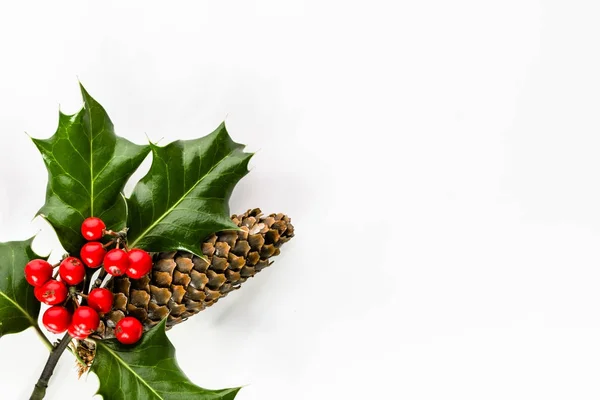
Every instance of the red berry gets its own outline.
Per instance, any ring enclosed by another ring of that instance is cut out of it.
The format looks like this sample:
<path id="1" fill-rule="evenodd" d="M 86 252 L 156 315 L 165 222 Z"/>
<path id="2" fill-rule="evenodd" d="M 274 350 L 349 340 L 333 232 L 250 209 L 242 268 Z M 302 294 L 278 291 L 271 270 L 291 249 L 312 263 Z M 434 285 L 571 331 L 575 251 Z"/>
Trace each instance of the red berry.
<path id="1" fill-rule="evenodd" d="M 76 328 L 74 325 L 69 325 L 68 330 L 68 334 L 69 332 L 70 336 L 76 339 L 82 340 L 87 338 L 90 335 L 77 329 Z"/>
<path id="2" fill-rule="evenodd" d="M 75 311 L 73 315 L 72 320 L 71 327 L 69 332 L 70 334 L 72 330 L 74 333 L 79 332 L 86 337 L 97 329 L 100 321 L 98 313 L 90 307 L 84 306 L 79 306 Z"/>
<path id="3" fill-rule="evenodd" d="M 142 336 L 143 332 L 143 327 L 140 321 L 133 317 L 124 317 L 116 324 L 115 331 L 115 335 L 118 341 L 124 344 L 133 344 L 140 340 Z"/>
<path id="4" fill-rule="evenodd" d="M 83 236 L 86 240 L 96 240 L 100 239 L 104 236 L 104 232 L 106 228 L 105 223 L 101 219 L 94 217 L 89 217 L 83 221 L 81 228 L 81 232 Z"/>
<path id="5" fill-rule="evenodd" d="M 100 313 L 105 313 L 109 312 L 112 308 L 113 302 L 113 294 L 108 289 L 102 288 L 96 288 L 91 291 L 88 296 L 87 300 L 88 306 Z"/>
<path id="6" fill-rule="evenodd" d="M 60 276 L 64 281 L 70 285 L 76 285 L 82 282 L 85 276 L 85 268 L 82 262 L 78 258 L 74 257 L 68 257 L 62 261 L 59 267 L 59 272 Z"/>
<path id="7" fill-rule="evenodd" d="M 43 325 L 51 332 L 56 334 L 61 333 L 67 330 L 71 321 L 71 315 L 68 310 L 64 307 L 58 306 L 52 306 L 45 311 L 42 318 Z"/>
<path id="8" fill-rule="evenodd" d="M 25 275 L 27 282 L 34 286 L 41 286 L 46 282 L 52 277 L 53 269 L 52 265 L 46 261 L 41 259 L 35 259 L 26 264 L 25 269 Z"/>
<path id="9" fill-rule="evenodd" d="M 152 267 L 152 259 L 148 252 L 140 249 L 131 249 L 128 254 L 129 262 L 129 266 L 125 272 L 127 276 L 133 279 L 139 279 L 151 271 Z"/>
<path id="10" fill-rule="evenodd" d="M 129 261 L 128 256 L 126 252 L 120 249 L 113 249 L 108 252 L 104 258 L 104 269 L 109 273 L 114 276 L 118 276 L 123 275 L 129 266 Z"/>
<path id="11" fill-rule="evenodd" d="M 43 298 L 42 296 L 43 290 L 41 286 L 37 286 L 39 287 L 34 287 L 34 296 L 39 302 L 43 302 Z"/>
<path id="12" fill-rule="evenodd" d="M 89 242 L 84 244 L 80 252 L 80 256 L 86 265 L 91 268 L 95 268 L 99 267 L 102 263 L 105 255 L 106 255 L 106 251 L 103 246 L 101 242 Z"/>
<path id="13" fill-rule="evenodd" d="M 37 299 L 41 302 L 50 305 L 55 305 L 64 302 L 67 297 L 68 291 L 66 285 L 62 282 L 52 279 L 41 286 L 34 289 L 34 294 Z"/>

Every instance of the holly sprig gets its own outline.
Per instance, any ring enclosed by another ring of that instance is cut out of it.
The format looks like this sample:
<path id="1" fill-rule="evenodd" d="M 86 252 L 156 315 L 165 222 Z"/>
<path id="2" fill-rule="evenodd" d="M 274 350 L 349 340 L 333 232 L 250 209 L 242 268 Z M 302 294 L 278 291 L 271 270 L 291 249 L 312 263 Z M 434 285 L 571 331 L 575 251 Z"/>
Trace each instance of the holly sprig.
<path id="1" fill-rule="evenodd" d="M 198 139 L 174 142 L 162 147 L 155 144 L 137 145 L 115 134 L 114 127 L 104 108 L 81 86 L 84 106 L 78 113 L 71 115 L 59 113 L 58 130 L 49 139 L 33 139 L 43 158 L 49 173 L 45 203 L 38 214 L 51 224 L 68 255 L 61 261 L 82 258 L 86 264 L 83 278 L 76 262 L 69 269 L 76 277 L 67 288 L 67 296 L 58 306 L 77 310 L 87 307 L 101 313 L 106 310 L 106 298 L 90 299 L 91 290 L 100 289 L 105 273 L 93 275 L 100 258 L 106 271 L 112 272 L 105 252 L 108 245 L 125 252 L 133 248 L 145 252 L 185 250 L 202 257 L 199 245 L 208 234 L 227 229 L 239 229 L 230 219 L 228 201 L 234 187 L 248 171 L 248 163 L 252 155 L 243 151 L 244 146 L 233 141 L 222 123 L 212 134 Z M 239 389 L 207 390 L 192 384 L 176 364 L 174 347 L 166 337 L 164 321 L 149 331 L 135 344 L 124 344 L 114 340 L 99 340 L 96 344 L 97 354 L 91 370 L 98 375 L 100 382 L 99 393 L 106 399 L 128 399 L 132 396 L 147 399 L 169 399 L 232 400 Z M 0 337 L 33 327 L 52 351 L 31 398 L 41 399 L 57 361 L 74 336 L 84 340 L 95 328 L 95 320 L 84 336 L 71 329 L 59 342 L 52 346 L 37 323 L 41 307 L 34 294 L 34 288 L 28 285 L 23 268 L 31 260 L 46 260 L 31 251 L 32 239 L 20 242 L 0 243 Z M 112 242 L 91 248 L 81 233 L 82 223 L 94 216 L 103 222 L 102 233 L 115 236 Z M 122 190 L 132 175 L 149 153 L 153 159 L 150 170 L 135 186 L 130 198 L 125 197 Z M 120 389 L 115 388 L 116 378 Z"/>

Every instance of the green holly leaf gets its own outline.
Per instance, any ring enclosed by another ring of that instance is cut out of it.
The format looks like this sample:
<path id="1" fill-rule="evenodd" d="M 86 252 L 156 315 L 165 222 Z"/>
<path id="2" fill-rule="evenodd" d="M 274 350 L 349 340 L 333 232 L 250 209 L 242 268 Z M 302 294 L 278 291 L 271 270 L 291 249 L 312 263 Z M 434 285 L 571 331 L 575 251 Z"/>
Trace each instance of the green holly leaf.
<path id="1" fill-rule="evenodd" d="M 77 254 L 84 241 L 80 231 L 81 221 L 90 216 L 95 216 L 104 220 L 108 228 L 119 230 L 125 227 L 127 216 L 126 200 L 121 193 L 127 180 L 138 167 L 149 152 L 149 146 L 139 146 L 115 135 L 113 125 L 103 107 L 92 98 L 81 85 L 84 104 L 84 109 L 73 115 L 59 114 L 59 125 L 55 134 L 49 139 L 32 139 L 42 155 L 48 171 L 48 181 L 45 205 L 38 212 L 52 224 L 64 248 L 70 253 Z"/>
<path id="2" fill-rule="evenodd" d="M 0 337 L 8 334 L 20 332 L 32 326 L 37 326 L 37 320 L 40 308 L 40 304 L 34 297 L 33 289 L 25 279 L 24 268 L 29 261 L 36 258 L 44 258 L 37 255 L 31 248 L 32 238 L 28 240 L 0 243 Z"/>
<path id="3" fill-rule="evenodd" d="M 207 136 L 199 139 L 173 142 L 164 147 L 152 146 L 153 161 L 149 172 L 136 186 L 129 201 L 128 238 L 130 247 L 139 247 L 148 251 L 183 250 L 201 255 L 200 244 L 205 237 L 214 232 L 240 229 L 230 220 L 228 201 L 235 185 L 248 171 L 248 163 L 253 154 L 243 152 L 244 145 L 235 143 L 230 137 L 223 123 L 216 130 Z"/>
<path id="4" fill-rule="evenodd" d="M 104 399 L 117 400 L 141 399 L 148 400 L 168 400 L 172 399 L 181 400 L 191 399 L 198 400 L 233 400 L 240 388 L 217 390 L 204 389 L 193 384 L 178 366 L 175 356 L 175 349 L 165 334 L 166 319 L 159 324 L 145 333 L 140 342 L 132 346 L 123 345 L 115 340 L 102 340 L 97 342 L 96 355 L 91 370 L 98 375 L 100 386 L 97 394 L 102 395 Z"/>

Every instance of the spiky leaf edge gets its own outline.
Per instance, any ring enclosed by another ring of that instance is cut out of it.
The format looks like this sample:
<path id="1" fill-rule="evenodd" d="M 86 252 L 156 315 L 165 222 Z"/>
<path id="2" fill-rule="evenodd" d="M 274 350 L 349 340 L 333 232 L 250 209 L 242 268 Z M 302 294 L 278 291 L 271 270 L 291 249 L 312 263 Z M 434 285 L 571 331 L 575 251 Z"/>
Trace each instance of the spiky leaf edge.
<path id="1" fill-rule="evenodd" d="M 144 334 L 140 342 L 131 346 L 124 345 L 113 339 L 97 341 L 96 355 L 90 370 L 99 377 L 100 385 L 97 393 L 107 400 L 127 400 L 133 398 L 142 398 L 146 400 L 184 400 L 188 399 L 203 400 L 233 400 L 241 388 L 233 388 L 213 391 L 199 387 L 191 382 L 179 367 L 175 357 L 176 351 L 165 332 L 166 320 L 162 320 L 159 324 Z"/>

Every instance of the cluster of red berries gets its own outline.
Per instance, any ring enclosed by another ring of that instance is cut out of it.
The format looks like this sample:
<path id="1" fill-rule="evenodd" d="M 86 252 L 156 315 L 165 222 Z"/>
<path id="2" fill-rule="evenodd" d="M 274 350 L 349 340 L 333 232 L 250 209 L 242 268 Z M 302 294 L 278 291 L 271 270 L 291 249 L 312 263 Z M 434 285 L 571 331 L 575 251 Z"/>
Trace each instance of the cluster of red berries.
<path id="1" fill-rule="evenodd" d="M 80 254 L 83 261 L 89 268 L 97 268 L 103 264 L 106 271 L 113 276 L 120 276 L 124 274 L 133 279 L 139 279 L 148 273 L 152 267 L 152 261 L 151 257 L 146 251 L 139 249 L 132 249 L 128 251 L 118 248 L 113 249 L 107 252 L 104 245 L 99 241 L 104 235 L 106 231 L 106 227 L 103 221 L 98 218 L 92 217 L 86 219 L 83 223 L 81 229 L 82 234 L 89 242 L 84 245 L 81 249 Z"/>
<path id="2" fill-rule="evenodd" d="M 114 276 L 126 275 L 132 279 L 138 279 L 149 273 L 152 268 L 152 258 L 146 251 L 139 249 L 124 250 L 119 248 L 120 239 L 116 239 L 117 247 L 111 250 L 106 251 L 115 241 L 105 244 L 98 242 L 107 234 L 119 235 L 106 230 L 106 224 L 99 218 L 91 217 L 84 220 L 80 232 L 88 241 L 80 250 L 81 259 L 70 256 L 63 259 L 58 266 L 58 274 L 61 280 L 53 278 L 54 266 L 42 259 L 34 259 L 25 266 L 25 278 L 34 288 L 34 294 L 38 301 L 51 306 L 43 314 L 42 323 L 52 333 L 61 333 L 67 331 L 75 339 L 85 339 L 98 328 L 100 321 L 99 313 L 108 313 L 113 307 L 113 295 L 107 288 L 94 288 L 87 296 L 78 292 L 76 286 L 84 281 L 86 274 L 86 267 L 94 269 L 103 265 L 106 272 Z M 115 336 L 121 343 L 128 344 L 136 343 L 142 337 L 143 327 L 138 319 L 131 317 L 124 317 L 115 326 Z M 70 312 L 67 306 L 68 298 L 74 298 L 74 311 Z M 81 305 L 78 299 L 87 301 L 87 305 Z"/>

